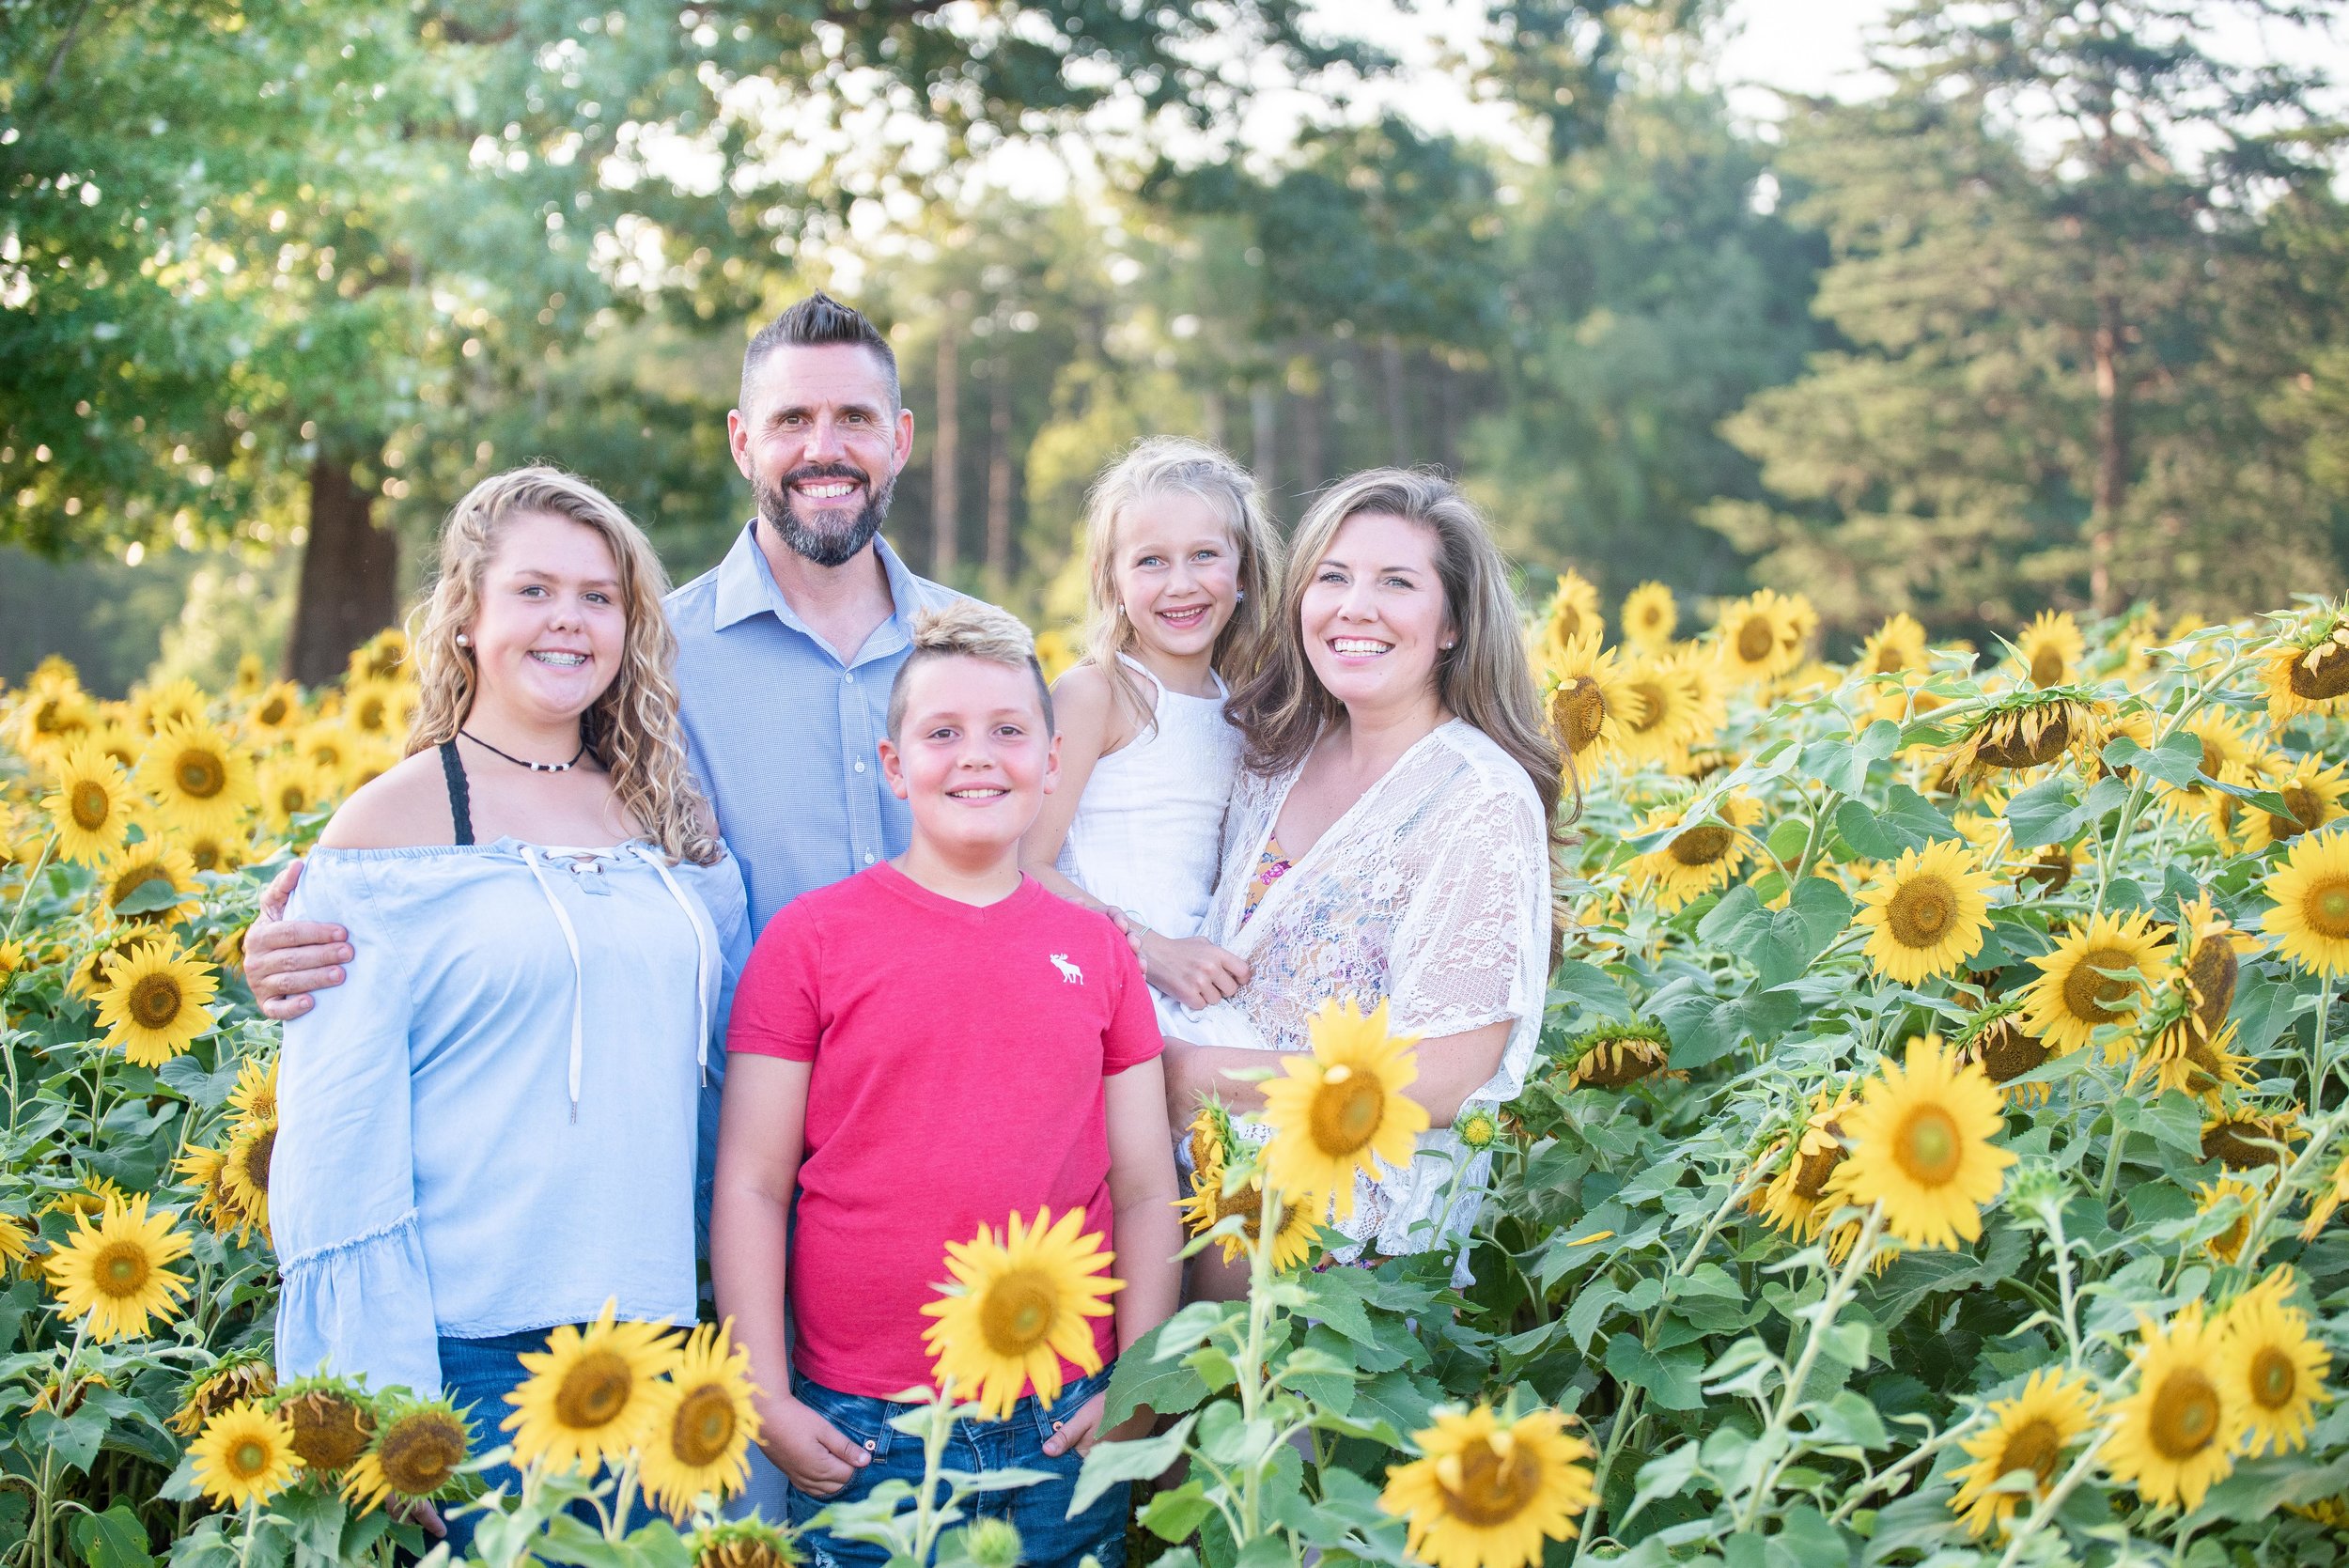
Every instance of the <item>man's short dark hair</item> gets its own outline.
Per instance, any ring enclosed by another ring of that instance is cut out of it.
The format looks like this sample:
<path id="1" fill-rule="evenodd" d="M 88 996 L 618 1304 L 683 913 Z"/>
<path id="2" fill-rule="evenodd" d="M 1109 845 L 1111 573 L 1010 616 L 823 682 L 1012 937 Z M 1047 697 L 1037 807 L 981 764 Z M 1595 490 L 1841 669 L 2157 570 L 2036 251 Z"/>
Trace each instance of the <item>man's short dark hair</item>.
<path id="1" fill-rule="evenodd" d="M 756 369 L 770 352 L 779 348 L 850 345 L 867 348 L 879 359 L 887 380 L 890 411 L 894 413 L 902 405 L 896 358 L 884 334 L 863 314 L 818 290 L 795 303 L 758 331 L 746 347 L 739 405 L 747 411 L 752 400 L 752 383 Z"/>

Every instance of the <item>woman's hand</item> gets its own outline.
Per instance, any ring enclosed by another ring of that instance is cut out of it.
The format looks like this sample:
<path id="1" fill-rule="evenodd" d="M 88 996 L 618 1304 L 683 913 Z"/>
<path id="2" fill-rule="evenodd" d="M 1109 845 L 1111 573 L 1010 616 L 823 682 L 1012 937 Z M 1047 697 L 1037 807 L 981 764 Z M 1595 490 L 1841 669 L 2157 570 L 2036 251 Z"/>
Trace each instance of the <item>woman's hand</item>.
<path id="1" fill-rule="evenodd" d="M 1143 934 L 1138 947 L 1147 982 L 1190 1009 L 1204 1008 L 1233 995 L 1249 981 L 1251 970 L 1247 962 L 1203 938 L 1174 939 L 1153 932 Z"/>
<path id="2" fill-rule="evenodd" d="M 828 1498 L 842 1489 L 859 1469 L 869 1464 L 871 1455 L 831 1424 L 824 1417 L 797 1398 L 787 1396 L 762 1403 L 759 1445 L 794 1487 L 812 1497 Z"/>

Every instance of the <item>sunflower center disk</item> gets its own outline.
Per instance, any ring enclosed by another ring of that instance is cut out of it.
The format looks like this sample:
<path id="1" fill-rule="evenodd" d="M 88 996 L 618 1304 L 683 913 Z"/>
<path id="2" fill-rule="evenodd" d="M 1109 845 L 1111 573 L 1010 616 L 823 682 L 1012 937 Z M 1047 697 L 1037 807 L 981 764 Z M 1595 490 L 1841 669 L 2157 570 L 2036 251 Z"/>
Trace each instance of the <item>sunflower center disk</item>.
<path id="1" fill-rule="evenodd" d="M 2198 995 L 2197 1018 L 2206 1032 L 2216 1032 L 2231 1009 L 2239 976 L 2239 960 L 2232 945 L 2224 939 L 2210 939 L 2198 944 L 2188 963 L 2188 974 Z"/>
<path id="2" fill-rule="evenodd" d="M 163 1029 L 176 1019 L 181 1010 L 182 995 L 178 982 L 168 974 L 151 974 L 141 978 L 134 986 L 129 999 L 128 1009 L 132 1018 L 144 1027 L 156 1030 Z"/>
<path id="3" fill-rule="evenodd" d="M 309 1468 L 324 1470 L 340 1469 L 356 1460 L 365 1450 L 373 1427 L 353 1404 L 322 1390 L 286 1405 L 285 1412 L 292 1421 L 294 1452 Z"/>
<path id="4" fill-rule="evenodd" d="M 2042 647 L 2031 658 L 2030 669 L 2030 678 L 2033 686 L 2042 689 L 2061 684 L 2065 675 L 2064 660 L 2060 651 L 2051 647 Z"/>
<path id="5" fill-rule="evenodd" d="M 1607 715 L 1606 705 L 1595 680 L 1588 676 L 1577 676 L 1561 688 L 1553 701 L 1553 714 L 1569 751 L 1578 753 L 1589 748 L 1598 737 Z"/>
<path id="6" fill-rule="evenodd" d="M 1903 885 L 1888 903 L 1888 923 L 1896 940 L 1908 947 L 1932 947 L 1941 939 L 1954 917 L 1954 895 L 1948 883 L 1938 877 L 1919 877 Z"/>
<path id="7" fill-rule="evenodd" d="M 1059 1296 L 1052 1279 L 1040 1269 L 1026 1267 L 1008 1272 L 988 1288 L 979 1316 L 983 1337 L 992 1352 L 1010 1358 L 1023 1356 L 1043 1345 L 1058 1315 Z"/>
<path id="8" fill-rule="evenodd" d="M 2209 1377 L 2196 1370 L 2183 1369 L 2171 1372 L 2155 1393 L 2150 1426 L 2153 1444 L 2166 1458 L 2181 1462 L 2195 1457 L 2209 1446 L 2217 1430 L 2219 1405 L 2217 1389 Z"/>
<path id="9" fill-rule="evenodd" d="M 2279 1410 L 2291 1405 L 2297 1389 L 2298 1370 L 2292 1358 L 2279 1349 L 2270 1345 L 2262 1347 L 2254 1357 L 2248 1385 L 2253 1400 L 2265 1410 Z"/>
<path id="10" fill-rule="evenodd" d="M 194 799 L 208 800 L 219 794 L 226 784 L 226 768 L 219 757 L 208 751 L 192 750 L 181 753 L 175 763 L 174 777 L 180 791 Z"/>
<path id="11" fill-rule="evenodd" d="M 1340 1159 L 1357 1153 L 1370 1142 L 1383 1120 L 1384 1087 L 1374 1074 L 1350 1070 L 1342 1064 L 1330 1070 L 1314 1097 L 1310 1116 L 1311 1136 L 1321 1154 Z"/>
<path id="12" fill-rule="evenodd" d="M 93 1281 L 101 1295 L 117 1299 L 124 1299 L 137 1296 L 148 1281 L 152 1268 L 145 1249 L 133 1242 L 117 1242 L 108 1247 L 100 1254 L 93 1271 Z"/>
<path id="13" fill-rule="evenodd" d="M 2322 825 L 2326 817 L 2325 801 L 2315 791 L 2304 785 L 2290 785 L 2279 792 L 2291 814 L 2289 817 L 2269 814 L 2270 833 L 2279 840 L 2294 837 Z"/>
<path id="14" fill-rule="evenodd" d="M 2290 669 L 2287 682 L 2294 694 L 2307 700 L 2326 701 L 2349 692 L 2349 648 L 2335 643 L 2326 643 L 2309 655 L 2295 660 Z"/>
<path id="15" fill-rule="evenodd" d="M 1740 626 L 1735 640 L 1735 649 L 1740 660 L 1748 663 L 1763 662 L 1775 651 L 1777 639 L 1773 628 L 1766 618 L 1754 616 L 1746 619 Z"/>
<path id="16" fill-rule="evenodd" d="M 1801 1156 L 1797 1162 L 1794 1185 L 1796 1194 L 1807 1202 L 1815 1203 L 1822 1197 L 1827 1183 L 1845 1157 L 1845 1152 L 1840 1142 L 1830 1142 L 1826 1148 Z"/>
<path id="17" fill-rule="evenodd" d="M 1470 1525 L 1489 1529 L 1507 1524 L 1522 1513 L 1540 1492 L 1542 1470 L 1540 1459 L 1522 1444 L 1511 1443 L 1505 1455 L 1496 1451 L 1488 1441 L 1480 1440 L 1459 1453 L 1457 1484 L 1440 1483 L 1449 1513 Z"/>
<path id="18" fill-rule="evenodd" d="M 427 1411 L 395 1423 L 382 1439 L 377 1458 L 386 1482 L 397 1491 L 408 1497 L 427 1496 L 443 1486 L 466 1455 L 462 1428 L 443 1412 Z"/>
<path id="19" fill-rule="evenodd" d="M 2349 878 L 2334 877 L 2318 883 L 2310 889 L 2304 899 L 2304 913 L 2309 924 L 2326 939 L 2337 940 L 2349 938 Z"/>
<path id="20" fill-rule="evenodd" d="M 1685 830 L 1671 842 L 1670 850 L 1672 858 L 1683 865 L 1698 867 L 1713 864 L 1722 859 L 1731 847 L 1733 837 L 1730 830 L 1718 824 L 1706 824 Z"/>
<path id="21" fill-rule="evenodd" d="M 2052 1423 L 2043 1419 L 2032 1419 L 2009 1435 L 2000 1456 L 1999 1474 L 2026 1470 L 2031 1472 L 2043 1488 L 2053 1479 L 2061 1446 L 2059 1434 Z"/>
<path id="22" fill-rule="evenodd" d="M 614 1351 L 598 1350 L 582 1357 L 566 1374 L 558 1388 L 554 1404 L 559 1421 L 568 1430 L 599 1430 L 617 1418 L 626 1406 L 635 1383 L 628 1359 Z"/>
<path id="23" fill-rule="evenodd" d="M 1629 727 L 1636 733 L 1644 734 L 1660 724 L 1667 711 L 1667 700 L 1661 685 L 1653 682 L 1640 681 L 1631 684 L 1629 689 L 1639 700 L 1640 712 L 1628 720 Z"/>
<path id="24" fill-rule="evenodd" d="M 1960 1134 L 1953 1119 L 1940 1107 L 1928 1105 L 1916 1109 L 1900 1127 L 1894 1141 L 1897 1162 L 1911 1178 L 1926 1186 L 1943 1186 L 1954 1176 L 1961 1163 L 1962 1152 Z"/>
<path id="25" fill-rule="evenodd" d="M 687 1466 L 697 1468 L 708 1467 L 723 1457 L 732 1442 L 737 1426 L 734 1404 L 722 1386 L 705 1382 L 691 1389 L 679 1401 L 672 1425 L 671 1447 L 677 1457 Z"/>
<path id="26" fill-rule="evenodd" d="M 76 826 L 86 831 L 95 831 L 104 827 L 112 815 L 112 799 L 101 784 L 93 781 L 77 782 L 70 793 L 70 814 Z"/>
<path id="27" fill-rule="evenodd" d="M 258 1133 L 248 1146 L 242 1164 L 243 1179 L 266 1197 L 268 1191 L 275 1129 L 272 1125 Z"/>
<path id="28" fill-rule="evenodd" d="M 2124 1016 L 2116 1006 L 2130 995 L 2132 983 L 2098 971 L 2111 970 L 2126 970 L 2135 968 L 2136 955 L 2117 948 L 2101 948 L 2084 955 L 2074 966 L 2061 989 L 2066 1007 L 2073 1017 L 2092 1025 L 2113 1022 Z"/>
<path id="29" fill-rule="evenodd" d="M 269 1445 L 257 1439 L 247 1439 L 237 1444 L 228 1455 L 232 1470 L 239 1480 L 249 1480 L 259 1477 L 266 1471 L 272 1454 Z"/>
<path id="30" fill-rule="evenodd" d="M 2044 1064 L 2050 1055 L 2043 1042 L 2026 1033 L 2008 1020 L 1999 1020 L 1982 1038 L 1979 1048 L 1983 1067 L 1994 1082 L 2005 1083 Z"/>

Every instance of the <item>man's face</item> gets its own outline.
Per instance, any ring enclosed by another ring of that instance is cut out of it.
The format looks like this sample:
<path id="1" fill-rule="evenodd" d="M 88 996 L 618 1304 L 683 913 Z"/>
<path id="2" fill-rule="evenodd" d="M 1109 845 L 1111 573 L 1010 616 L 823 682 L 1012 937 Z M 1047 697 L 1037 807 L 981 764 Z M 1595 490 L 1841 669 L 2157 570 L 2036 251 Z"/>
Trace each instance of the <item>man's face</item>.
<path id="1" fill-rule="evenodd" d="M 878 356 L 860 345 L 829 345 L 774 349 L 754 370 L 744 407 L 728 415 L 729 442 L 739 467 L 753 486 L 759 517 L 795 552 L 820 566 L 838 566 L 851 559 L 873 539 L 887 513 L 895 477 L 911 456 L 911 411 L 893 407 L 887 376 Z"/>

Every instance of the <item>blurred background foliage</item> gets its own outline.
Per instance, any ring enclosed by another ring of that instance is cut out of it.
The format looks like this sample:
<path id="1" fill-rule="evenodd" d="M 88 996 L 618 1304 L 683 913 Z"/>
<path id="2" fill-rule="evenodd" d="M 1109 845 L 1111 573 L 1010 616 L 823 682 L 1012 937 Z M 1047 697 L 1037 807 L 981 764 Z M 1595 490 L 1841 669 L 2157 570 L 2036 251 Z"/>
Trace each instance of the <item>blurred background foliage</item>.
<path id="1" fill-rule="evenodd" d="M 912 565 L 1049 621 L 1081 601 L 1071 558 L 1084 485 L 1126 442 L 1152 430 L 1205 435 L 1253 465 L 1289 521 L 1330 477 L 1372 462 L 1438 463 L 1466 476 L 1537 592 L 1570 565 L 1614 595 L 1657 577 L 1694 600 L 1764 584 L 1810 594 L 1837 655 L 1890 611 L 1978 639 L 2046 607 L 2236 613 L 2341 587 L 2349 550 L 2349 231 L 2323 82 L 2286 62 L 2228 58 L 2212 40 L 2229 19 L 2322 20 L 2289 0 L 1998 0 L 1897 11 L 1873 46 L 1884 88 L 1858 101 L 1799 101 L 1766 127 L 1734 116 L 1704 68 L 1722 15 L 1716 0 L 1492 0 L 1472 58 L 1443 62 L 1522 133 L 1471 141 L 1361 103 L 1360 86 L 1401 68 L 1306 0 L 601 0 L 601 9 L 547 0 L 9 0 L 0 27 L 0 677 L 61 650 L 109 691 L 158 665 L 218 681 L 244 650 L 319 681 L 419 585 L 439 516 L 485 473 L 543 456 L 595 478 L 649 525 L 680 582 L 722 554 L 749 504 L 722 436 L 746 332 L 810 286 L 842 293 L 891 331 L 920 433 L 889 530 Z M 1070 168 L 1064 196 L 1015 196 L 1000 177 L 1010 148 Z M 1244 129 L 1272 79 L 1317 105 L 1276 143 Z"/>

